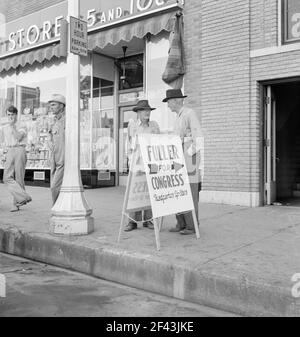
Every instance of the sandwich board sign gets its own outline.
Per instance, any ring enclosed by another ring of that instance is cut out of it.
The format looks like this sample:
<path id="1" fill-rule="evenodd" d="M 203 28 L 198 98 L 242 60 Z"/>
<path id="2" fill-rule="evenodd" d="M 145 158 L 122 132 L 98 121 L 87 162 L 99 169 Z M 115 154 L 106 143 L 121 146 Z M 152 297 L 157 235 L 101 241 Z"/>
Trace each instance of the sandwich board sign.
<path id="1" fill-rule="evenodd" d="M 200 237 L 188 175 L 180 137 L 176 135 L 138 134 L 136 140 L 136 146 L 137 150 L 133 153 L 123 206 L 122 218 L 119 235 L 119 242 L 124 223 L 125 216 L 128 216 L 128 212 L 150 208 L 151 207 L 153 215 L 153 219 L 157 250 L 160 249 L 159 231 L 161 226 L 157 220 L 165 216 L 183 212 L 192 211 L 196 236 L 198 240 Z"/>

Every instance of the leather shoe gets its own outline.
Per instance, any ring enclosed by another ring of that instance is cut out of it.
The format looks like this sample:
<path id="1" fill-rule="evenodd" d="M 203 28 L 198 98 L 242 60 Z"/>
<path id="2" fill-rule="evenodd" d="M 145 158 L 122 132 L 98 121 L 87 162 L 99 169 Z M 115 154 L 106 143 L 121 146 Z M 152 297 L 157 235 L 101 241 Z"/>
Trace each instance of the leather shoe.
<path id="1" fill-rule="evenodd" d="M 137 224 L 131 223 L 127 223 L 129 224 L 125 227 L 124 231 L 128 232 L 133 230 L 137 229 Z"/>
<path id="2" fill-rule="evenodd" d="M 169 228 L 169 232 L 179 232 L 183 230 L 184 230 L 184 228 L 180 228 L 176 226 L 177 227 L 174 227 L 170 229 Z"/>
<path id="3" fill-rule="evenodd" d="M 19 207 L 16 205 L 14 205 L 10 211 L 11 212 L 15 212 L 19 211 Z"/>
<path id="4" fill-rule="evenodd" d="M 184 235 L 195 234 L 195 230 L 185 228 L 186 229 L 181 230 L 180 233 L 180 234 Z"/>
<path id="5" fill-rule="evenodd" d="M 148 227 L 150 229 L 154 229 L 154 225 L 152 221 L 148 221 L 142 225 L 144 225 L 144 227 Z"/>
<path id="6" fill-rule="evenodd" d="M 16 206 L 19 207 L 25 205 L 26 205 L 27 201 L 26 200 L 22 200 L 24 201 L 18 202 L 17 201 Z"/>

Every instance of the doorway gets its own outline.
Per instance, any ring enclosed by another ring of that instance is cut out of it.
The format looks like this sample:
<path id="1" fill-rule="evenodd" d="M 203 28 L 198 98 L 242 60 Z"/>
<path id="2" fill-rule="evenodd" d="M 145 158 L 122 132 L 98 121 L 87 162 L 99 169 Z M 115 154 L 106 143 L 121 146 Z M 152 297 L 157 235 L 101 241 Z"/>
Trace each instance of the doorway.
<path id="1" fill-rule="evenodd" d="M 264 203 L 268 205 L 273 204 L 295 206 L 300 206 L 300 81 L 289 82 L 273 84 L 264 87 L 264 180 L 265 186 Z"/>

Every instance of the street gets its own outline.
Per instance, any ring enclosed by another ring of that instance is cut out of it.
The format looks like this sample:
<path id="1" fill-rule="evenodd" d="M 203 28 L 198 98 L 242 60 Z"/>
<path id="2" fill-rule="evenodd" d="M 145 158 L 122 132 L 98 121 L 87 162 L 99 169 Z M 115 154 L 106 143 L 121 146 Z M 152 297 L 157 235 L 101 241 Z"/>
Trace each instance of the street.
<path id="1" fill-rule="evenodd" d="M 190 303 L 131 288 L 78 273 L 44 264 L 0 253 L 0 274 L 4 275 L 6 280 L 6 297 L 0 297 L 0 317 L 60 317 L 73 316 L 120 317 L 204 317 L 233 316 L 233 314 Z"/>

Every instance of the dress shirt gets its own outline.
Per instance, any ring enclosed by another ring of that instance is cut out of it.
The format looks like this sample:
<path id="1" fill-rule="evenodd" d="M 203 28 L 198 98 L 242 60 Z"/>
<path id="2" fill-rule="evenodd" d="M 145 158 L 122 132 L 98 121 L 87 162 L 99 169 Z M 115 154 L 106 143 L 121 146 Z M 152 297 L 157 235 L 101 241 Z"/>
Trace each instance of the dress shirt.
<path id="1" fill-rule="evenodd" d="M 180 136 L 182 143 L 187 147 L 186 152 L 189 156 L 193 156 L 193 155 L 201 150 L 201 143 L 203 140 L 202 134 L 201 127 L 200 123 L 195 111 L 187 107 L 183 106 L 179 112 L 176 116 L 174 128 L 174 133 Z"/>
<path id="2" fill-rule="evenodd" d="M 8 124 L 2 127 L 1 129 L 5 146 L 7 147 L 22 146 L 26 146 L 27 142 L 27 131 L 25 126 L 18 122 L 13 125 Z M 23 134 L 23 138 L 19 141 L 17 140 L 13 131 L 14 127 L 18 132 Z"/>

